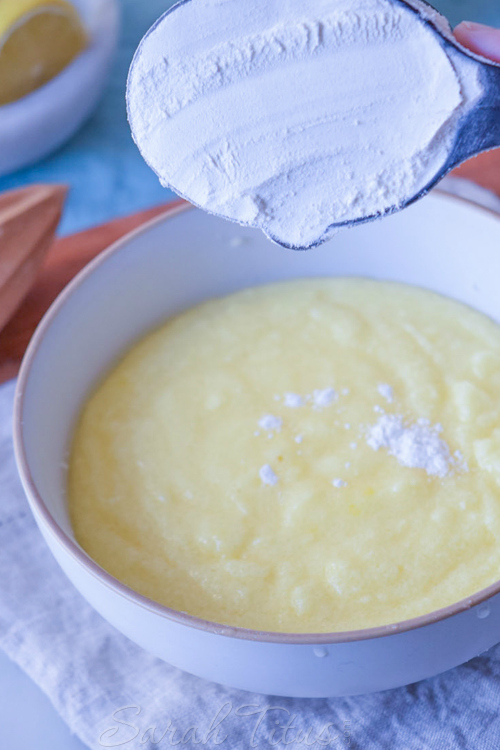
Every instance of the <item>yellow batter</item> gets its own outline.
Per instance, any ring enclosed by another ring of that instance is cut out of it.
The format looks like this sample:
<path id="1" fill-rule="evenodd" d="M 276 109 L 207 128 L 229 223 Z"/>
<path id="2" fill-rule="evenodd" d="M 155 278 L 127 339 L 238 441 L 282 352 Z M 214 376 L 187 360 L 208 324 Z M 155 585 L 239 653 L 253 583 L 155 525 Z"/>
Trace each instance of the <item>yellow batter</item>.
<path id="1" fill-rule="evenodd" d="M 500 578 L 500 326 L 466 306 L 418 288 L 359 279 L 324 279 L 289 282 L 251 289 L 197 307 L 169 321 L 136 345 L 101 383 L 84 408 L 76 432 L 70 461 L 69 500 L 72 521 L 79 544 L 105 569 L 137 591 L 160 603 L 211 620 L 255 629 L 296 632 L 340 631 L 391 623 L 432 611 L 465 597 Z M 374 445 L 373 436 L 379 420 L 398 417 L 408 437 L 418 424 L 444 452 L 445 472 L 412 467 L 392 446 Z"/>

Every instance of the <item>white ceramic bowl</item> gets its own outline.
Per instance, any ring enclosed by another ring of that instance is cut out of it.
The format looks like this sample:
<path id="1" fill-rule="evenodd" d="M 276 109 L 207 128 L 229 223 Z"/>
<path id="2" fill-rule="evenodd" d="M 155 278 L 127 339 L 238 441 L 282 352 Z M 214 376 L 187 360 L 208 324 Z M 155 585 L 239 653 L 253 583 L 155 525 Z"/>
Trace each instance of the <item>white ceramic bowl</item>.
<path id="1" fill-rule="evenodd" d="M 119 23 L 119 11 L 118 0 L 71 0 L 77 8 L 89 34 L 90 42 L 88 47 L 58 75 L 43 86 L 19 100 L 0 107 L 0 176 L 34 163 L 56 149 L 72 136 L 92 112 L 102 92 L 113 53 L 116 47 Z"/>
<path id="2" fill-rule="evenodd" d="M 74 540 L 65 501 L 65 463 L 70 436 L 78 413 L 91 388 L 112 363 L 134 341 L 165 318 L 207 298 L 250 286 L 292 277 L 332 275 L 361 275 L 422 285 L 472 305 L 500 322 L 500 221 L 493 213 L 456 198 L 435 194 L 407 210 L 378 223 L 358 227 L 309 252 L 291 252 L 269 242 L 259 231 L 246 229 L 182 205 L 117 243 L 82 271 L 58 298 L 38 328 L 23 363 L 16 394 L 14 434 L 18 468 L 36 520 L 57 561 L 80 592 L 109 622 L 141 646 L 174 665 L 205 678 L 252 691 L 291 696 L 338 696 L 381 690 L 417 681 L 464 662 L 500 641 L 500 582 L 454 605 L 410 621 L 354 632 L 323 634 L 286 634 L 252 631 L 208 622 L 154 603 L 126 587 L 92 561 Z"/>

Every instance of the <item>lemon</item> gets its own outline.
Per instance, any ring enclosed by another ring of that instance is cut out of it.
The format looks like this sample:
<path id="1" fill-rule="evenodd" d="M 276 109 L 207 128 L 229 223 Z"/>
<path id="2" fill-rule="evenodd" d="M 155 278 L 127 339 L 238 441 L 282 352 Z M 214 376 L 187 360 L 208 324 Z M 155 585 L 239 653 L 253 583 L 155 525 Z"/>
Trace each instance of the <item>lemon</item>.
<path id="1" fill-rule="evenodd" d="M 41 86 L 60 73 L 87 45 L 87 35 L 77 12 L 73 5 L 65 0 L 0 0 L 0 105 L 6 104 L 21 98 Z"/>

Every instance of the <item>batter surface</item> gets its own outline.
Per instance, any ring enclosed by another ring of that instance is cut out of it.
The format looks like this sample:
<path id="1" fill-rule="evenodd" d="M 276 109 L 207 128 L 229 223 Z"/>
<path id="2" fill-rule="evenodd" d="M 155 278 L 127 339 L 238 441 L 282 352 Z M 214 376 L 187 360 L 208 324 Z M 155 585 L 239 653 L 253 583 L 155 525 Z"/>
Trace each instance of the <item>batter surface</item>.
<path id="1" fill-rule="evenodd" d="M 470 595 L 500 578 L 500 325 L 460 303 L 414 287 L 360 279 L 312 279 L 264 286 L 208 302 L 173 318 L 134 346 L 106 377 L 83 408 L 72 446 L 69 474 L 69 509 L 77 540 L 100 565 L 137 592 L 166 605 L 213 621 L 257 629 L 294 632 L 331 632 L 388 624 L 429 612 Z"/>

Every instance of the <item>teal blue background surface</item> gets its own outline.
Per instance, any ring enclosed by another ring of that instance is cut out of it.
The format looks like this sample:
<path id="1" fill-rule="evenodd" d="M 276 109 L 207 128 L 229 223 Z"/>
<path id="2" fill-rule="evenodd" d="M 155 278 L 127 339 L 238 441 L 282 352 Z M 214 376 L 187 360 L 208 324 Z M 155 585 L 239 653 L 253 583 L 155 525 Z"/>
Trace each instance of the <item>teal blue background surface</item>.
<path id="1" fill-rule="evenodd" d="M 145 164 L 131 138 L 126 118 L 124 94 L 127 71 L 135 49 L 142 36 L 159 15 L 173 4 L 173 0 L 121 0 L 122 12 L 122 25 L 119 47 L 104 96 L 91 118 L 69 142 L 55 153 L 35 166 L 0 179 L 0 191 L 40 181 L 68 183 L 71 188 L 60 230 L 64 234 L 82 229 L 130 212 L 165 202 L 174 196 L 171 192 L 161 187 L 155 175 Z M 500 0 L 435 0 L 434 5 L 447 16 L 453 25 L 465 19 L 500 25 Z"/>

